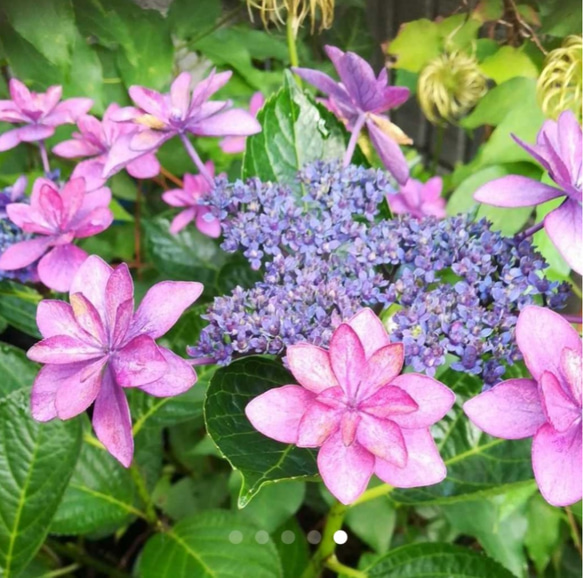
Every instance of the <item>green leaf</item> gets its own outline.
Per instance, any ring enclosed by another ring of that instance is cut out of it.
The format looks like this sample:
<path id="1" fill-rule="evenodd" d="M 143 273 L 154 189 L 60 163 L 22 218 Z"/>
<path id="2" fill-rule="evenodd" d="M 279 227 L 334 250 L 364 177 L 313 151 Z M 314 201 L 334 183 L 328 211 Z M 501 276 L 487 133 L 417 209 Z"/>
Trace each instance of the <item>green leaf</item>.
<path id="1" fill-rule="evenodd" d="M 300 508 L 304 500 L 306 488 L 305 483 L 297 481 L 286 481 L 268 485 L 241 511 L 243 516 L 253 522 L 260 528 L 271 534 L 281 525 L 291 518 Z M 236 496 L 240 491 L 242 479 L 238 472 L 233 472 L 230 482 L 230 487 L 235 498 L 233 502 L 237 502 Z"/>
<path id="2" fill-rule="evenodd" d="M 386 553 L 389 549 L 396 523 L 396 512 L 394 507 L 388 499 L 384 498 L 369 501 L 350 508 L 347 513 L 346 518 L 346 525 L 364 542 L 376 552 L 382 554 Z"/>
<path id="3" fill-rule="evenodd" d="M 441 37 L 437 24 L 427 19 L 419 19 L 401 25 L 397 36 L 389 45 L 388 50 L 388 54 L 395 59 L 394 67 L 407 70 L 411 72 L 420 72 L 427 62 L 437 57 L 441 54 Z"/>
<path id="4" fill-rule="evenodd" d="M 463 412 L 462 406 L 465 400 L 481 392 L 482 382 L 475 377 L 448 369 L 438 378 L 456 393 L 456 404 L 446 417 L 432 427 L 434 438 L 447 467 L 447 477 L 442 483 L 426 487 L 394 490 L 390 495 L 390 499 L 398 503 L 409 504 L 444 504 L 492 496 L 505 492 L 510 489 L 532 484 L 533 475 L 531 464 L 530 439 L 514 441 L 491 437 L 477 429 L 467 418 Z M 504 376 L 508 378 L 522 376 L 515 367 Z"/>
<path id="5" fill-rule="evenodd" d="M 138 513 L 134 505 L 135 497 L 135 488 L 129 471 L 101 447 L 96 447 L 92 436 L 86 436 L 83 443 L 80 456 L 68 486 L 51 525 L 51 533 L 71 535 L 96 534 L 105 535 L 124 525 L 130 518 Z"/>
<path id="6" fill-rule="evenodd" d="M 36 311 L 38 303 L 42 300 L 42 296 L 33 289 L 21 284 L 5 280 L 0 282 L 0 316 L 5 319 L 8 323 L 23 332 L 34 337 L 41 338 L 41 334 L 38 330 L 36 322 Z"/>
<path id="7" fill-rule="evenodd" d="M 43 424 L 34 421 L 30 415 L 29 402 L 28 374 L 35 366 L 30 363 L 30 370 L 25 370 L 25 376 L 8 374 L 9 387 L 15 389 L 0 399 L 0 573 L 5 578 L 16 577 L 34 556 L 46 537 L 53 517 L 76 463 L 81 443 L 81 428 L 78 420 L 65 422 L 58 420 Z M 3 345 L 0 351 L 0 365 L 16 370 L 23 360 Z"/>
<path id="8" fill-rule="evenodd" d="M 204 512 L 180 521 L 174 528 L 154 536 L 146 543 L 138 562 L 137 571 L 138 578 L 159 578 L 166 575 L 175 578 L 232 578 L 236 576 L 247 576 L 255 578 L 283 578 L 283 573 L 280 560 L 275 546 L 269 537 L 265 543 L 259 543 L 255 538 L 258 528 L 237 514 L 218 510 Z"/>
<path id="9" fill-rule="evenodd" d="M 521 77 L 513 78 L 491 89 L 479 102 L 473 111 L 459 122 L 464 128 L 473 129 L 483 125 L 489 125 L 496 126 L 503 122 L 505 117 L 515 109 L 521 106 L 525 100 L 531 103 L 533 94 L 535 94 L 535 83 L 531 80 Z"/>
<path id="10" fill-rule="evenodd" d="M 115 49 L 125 39 L 128 34 L 127 26 L 118 10 L 116 10 L 116 0 L 73 0 L 75 18 L 80 31 L 83 36 L 92 38 L 104 47 Z"/>
<path id="11" fill-rule="evenodd" d="M 499 85 L 506 81 L 515 77 L 525 77 L 534 79 L 538 77 L 539 71 L 536 65 L 523 50 L 509 46 L 502 46 L 497 52 L 490 56 L 486 57 L 480 65 L 481 71 Z"/>
<path id="12" fill-rule="evenodd" d="M 527 511 L 527 527 L 524 542 L 530 558 L 534 561 L 537 570 L 541 575 L 548 565 L 555 550 L 561 541 L 560 528 L 563 515 L 560 509 L 549 505 L 538 492 L 531 499 L 528 504 Z"/>
<path id="13" fill-rule="evenodd" d="M 150 220 L 144 220 L 142 224 L 144 229 L 144 244 L 147 255 L 159 272 L 168 278 L 176 280 L 198 281 L 204 284 L 207 291 L 215 286 L 221 266 L 225 263 L 227 256 L 219 247 L 216 241 L 202 234 L 194 227 L 187 227 L 176 235 L 172 235 L 169 231 L 171 221 L 168 217 L 160 216 Z"/>
<path id="14" fill-rule="evenodd" d="M 461 578 L 514 578 L 511 573 L 495 561 L 480 553 L 470 549 L 448 544 L 432 543 L 423 543 L 404 546 L 393 550 L 376 561 L 366 569 L 369 578 L 423 578 L 439 576 Z"/>
<path id="15" fill-rule="evenodd" d="M 265 437 L 254 429 L 244 413 L 245 406 L 254 398 L 272 388 L 295 382 L 293 378 L 279 363 L 260 357 L 250 357 L 236 361 L 227 367 L 218 369 L 212 379 L 208 390 L 204 408 L 207 431 L 221 452 L 234 468 L 239 470 L 244 478 L 239 497 L 239 507 L 245 507 L 258 492 L 264 484 L 288 479 L 303 478 L 317 474 L 315 455 L 312 451 L 280 443 Z"/>
<path id="16" fill-rule="evenodd" d="M 24 351 L 6 343 L 0 342 L 0 375 L 3 377 L 0 380 L 0 399 L 19 389 L 31 387 L 38 371 L 38 366 L 28 360 Z"/>
<path id="17" fill-rule="evenodd" d="M 527 522 L 525 514 L 526 502 L 536 489 L 534 481 L 528 486 L 515 489 L 505 494 L 494 498 L 453 504 L 442 508 L 448 520 L 455 529 L 465 535 L 477 538 L 481 545 L 487 553 L 511 571 L 514 575 L 524 577 L 527 566 L 523 542 L 527 526 Z"/>
<path id="18" fill-rule="evenodd" d="M 173 0 L 170 6 L 167 17 L 169 26 L 173 33 L 179 38 L 185 40 L 190 40 L 210 28 L 221 15 L 221 4 L 213 0 L 197 0 L 194 2 L 191 0 Z"/>
<path id="19" fill-rule="evenodd" d="M 63 83 L 63 71 L 53 64 L 32 45 L 13 29 L 7 22 L 0 18 L 0 38 L 11 70 L 14 75 L 34 90 L 45 90 L 49 85 Z"/>
<path id="20" fill-rule="evenodd" d="M 272 533 L 272 538 L 275 543 L 277 549 L 283 566 L 284 578 L 297 578 L 302 575 L 309 562 L 309 548 L 307 540 L 303 530 L 298 523 L 295 517 L 292 517 L 284 524 Z M 290 540 L 282 541 L 282 536 L 290 532 L 294 535 L 294 540 L 290 542 Z"/>
<path id="21" fill-rule="evenodd" d="M 542 170 L 530 163 L 514 163 L 514 164 L 490 166 L 473 173 L 458 186 L 450 198 L 447 205 L 447 211 L 449 215 L 454 215 L 472 210 L 478 203 L 472 198 L 478 188 L 488 182 L 512 174 L 519 174 L 538 180 Z M 511 209 L 495 207 L 487 204 L 479 204 L 477 218 L 488 218 L 492 223 L 492 229 L 501 231 L 505 235 L 513 235 L 523 228 L 533 211 L 532 207 L 515 208 Z"/>
<path id="22" fill-rule="evenodd" d="M 572 34 L 581 34 L 582 24 L 582 17 L 581 4 L 576 0 L 547 0 L 544 2 L 540 2 L 543 15 L 541 33 L 559 37 L 563 37 Z"/>
<path id="23" fill-rule="evenodd" d="M 70 56 L 75 43 L 76 33 L 73 9 L 70 0 L 44 0 L 40 2 L 33 0 L 20 0 L 16 2 L 6 2 L 2 4 L 2 9 L 11 25 L 18 33 L 23 38 L 36 48 L 49 62 L 64 70 L 68 69 L 70 65 Z"/>
<path id="24" fill-rule="evenodd" d="M 65 80 L 63 84 L 63 97 L 67 98 L 83 96 L 93 99 L 92 113 L 102 115 L 107 105 L 106 97 L 104 93 L 103 72 L 101 62 L 95 50 L 88 44 L 87 40 L 80 35 L 78 31 L 75 31 L 75 41 L 72 49 L 70 73 L 65 76 Z"/>
<path id="25" fill-rule="evenodd" d="M 338 159 L 344 155 L 346 131 L 333 115 L 317 105 L 311 96 L 299 89 L 290 74 L 286 74 L 283 88 L 269 99 L 259 112 L 258 119 L 262 127 L 261 133 L 248 137 L 243 166 L 243 179 L 256 176 L 265 181 L 269 180 L 297 187 L 296 174 L 306 163 L 321 159 Z"/>

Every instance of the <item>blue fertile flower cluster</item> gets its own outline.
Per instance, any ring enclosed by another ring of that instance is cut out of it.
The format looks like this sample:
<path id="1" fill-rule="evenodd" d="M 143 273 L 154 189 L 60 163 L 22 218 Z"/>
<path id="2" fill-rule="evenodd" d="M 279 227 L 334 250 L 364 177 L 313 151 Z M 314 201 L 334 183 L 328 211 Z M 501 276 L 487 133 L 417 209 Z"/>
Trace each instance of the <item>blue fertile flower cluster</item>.
<path id="1" fill-rule="evenodd" d="M 6 206 L 14 201 L 23 202 L 22 193 L 26 182 L 19 179 L 13 186 L 0 190 L 0 255 L 9 247 L 16 243 L 27 239 L 30 235 L 27 235 L 7 218 L 6 210 Z M 28 267 L 14 271 L 5 271 L 0 269 L 0 280 L 5 279 L 15 279 L 23 283 L 36 280 L 36 265 L 32 265 Z"/>
<path id="2" fill-rule="evenodd" d="M 296 196 L 289 187 L 252 180 L 230 184 L 224 179 L 217 179 L 217 186 L 206 202 L 221 221 L 224 235 L 223 249 L 229 252 L 242 251 L 254 269 L 263 268 L 264 278 L 250 289 L 236 288 L 231 295 L 216 298 L 204 318 L 209 321 L 189 355 L 226 365 L 236 355 L 259 353 L 279 354 L 288 345 L 304 340 L 325 347 L 338 324 L 366 305 L 381 311 L 392 339 L 405 343 L 406 363 L 432 376 L 449 353 L 455 356 L 454 369 L 482 376 L 487 384 L 498 382 L 507 365 L 521 358 L 512 336 L 518 313 L 524 305 L 541 301 L 556 309 L 564 305 L 569 287 L 546 280 L 542 273 L 547 264 L 527 241 L 519 242 L 492 231 L 485 220 L 474 222 L 466 215 L 439 221 L 433 217 L 420 220 L 407 216 L 391 219 L 382 218 L 382 203 L 392 189 L 385 172 L 359 167 L 315 162 L 297 175 L 303 193 Z"/>

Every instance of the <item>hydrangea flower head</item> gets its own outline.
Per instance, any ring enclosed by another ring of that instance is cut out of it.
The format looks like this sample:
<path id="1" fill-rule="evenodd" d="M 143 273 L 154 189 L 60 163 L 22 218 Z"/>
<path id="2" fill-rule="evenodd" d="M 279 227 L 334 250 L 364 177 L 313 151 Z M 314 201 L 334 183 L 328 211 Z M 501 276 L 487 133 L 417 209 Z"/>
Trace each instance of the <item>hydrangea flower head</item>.
<path id="1" fill-rule="evenodd" d="M 184 183 L 182 189 L 172 189 L 163 193 L 162 198 L 168 204 L 174 207 L 184 208 L 173 220 L 170 227 L 171 234 L 176 234 L 188 225 L 191 221 L 195 221 L 196 226 L 203 234 L 216 238 L 220 236 L 221 230 L 219 221 L 211 212 L 208 206 L 200 204 L 203 195 L 210 192 L 212 188 L 207 180 L 201 175 L 186 174 L 183 179 Z M 209 174 L 214 178 L 214 164 L 210 161 L 205 165 Z"/>
<path id="2" fill-rule="evenodd" d="M 557 186 L 551 186 L 525 176 L 511 175 L 493 180 L 479 188 L 474 195 L 476 201 L 501 207 L 523 207 L 534 206 L 556 198 L 564 197 L 563 203 L 544 218 L 544 227 L 551 240 L 572 269 L 579 273 L 583 273 L 583 251 L 581 251 L 581 240 L 583 233 L 582 203 L 583 199 L 582 148 L 583 135 L 582 130 L 573 112 L 569 110 L 562 113 L 557 121 L 547 120 L 538 132 L 536 145 L 530 145 L 514 137 L 517 142 L 543 166 Z"/>
<path id="3" fill-rule="evenodd" d="M 245 151 L 246 141 L 246 137 L 242 136 L 227 136 L 218 143 L 223 152 L 231 154 L 243 153 Z M 262 107 L 265 102 L 265 98 L 261 92 L 257 92 L 252 95 L 249 104 L 249 113 L 254 117 L 256 117 L 258 112 Z"/>
<path id="4" fill-rule="evenodd" d="M 122 123 L 113 121 L 112 117 L 120 108 L 118 104 L 112 103 L 106 110 L 101 121 L 90 115 L 84 115 L 76 122 L 80 132 L 73 133 L 73 138 L 60 143 L 53 148 L 53 152 L 57 155 L 66 158 L 91 157 L 77 164 L 72 174 L 72 178 L 79 177 L 86 178 L 87 190 L 91 191 L 103 186 L 106 181 L 102 176 L 108 153 L 116 142 L 121 141 L 117 146 L 127 146 L 132 135 L 135 131 L 135 126 L 131 123 Z M 160 171 L 160 166 L 155 156 L 149 152 L 136 158 L 127 164 L 127 170 L 130 175 L 139 179 L 145 179 L 155 177 Z"/>
<path id="5" fill-rule="evenodd" d="M 190 92 L 191 75 L 183 71 L 172 83 L 169 94 L 162 94 L 142 86 L 131 86 L 129 90 L 130 95 L 137 107 L 123 107 L 111 116 L 113 120 L 134 123 L 136 130 L 129 139 L 118 140 L 111 149 L 103 171 L 106 178 L 142 154 L 156 151 L 162 144 L 176 135 L 180 135 L 186 138 L 187 133 L 199 136 L 223 137 L 228 136 L 247 136 L 260 132 L 261 128 L 256 119 L 247 111 L 240 109 L 232 109 L 230 101 L 209 101 L 210 97 L 226 84 L 232 75 L 230 71 L 218 73 L 213 72 Z"/>
<path id="6" fill-rule="evenodd" d="M 79 269 L 71 284 L 70 303 L 53 300 L 42 300 L 37 309 L 37 324 L 44 339 L 27 351 L 29 359 L 45 364 L 36 377 L 32 390 L 31 407 L 33 418 L 42 422 L 57 418 L 67 420 L 83 412 L 94 402 L 92 422 L 96 435 L 110 453 L 126 467 L 130 465 L 133 455 L 132 429 L 128 403 L 122 388 L 138 388 L 154 396 L 165 397 L 177 395 L 189 389 L 196 382 L 196 375 L 190 364 L 169 350 L 157 345 L 155 340 L 165 334 L 176 322 L 185 309 L 199 297 L 203 288 L 200 283 L 164 281 L 151 287 L 134 313 L 133 283 L 127 265 L 123 264 L 114 269 L 97 256 L 90 256 Z"/>
<path id="7" fill-rule="evenodd" d="M 425 183 L 411 178 L 405 184 L 400 187 L 399 191 L 393 194 L 388 194 L 387 198 L 391 211 L 395 214 L 409 214 L 417 218 L 421 218 L 427 216 L 434 216 L 438 218 L 443 218 L 446 216 L 445 205 L 445 199 L 441 197 L 443 185 L 442 178 L 437 176 L 430 179 Z"/>
<path id="8" fill-rule="evenodd" d="M 111 200 L 111 191 L 107 188 L 102 188 L 86 194 L 85 182 L 83 178 L 70 179 L 60 190 L 55 183 L 45 178 L 39 178 L 34 183 L 30 203 L 11 203 L 5 208 L 11 221 L 26 233 L 35 233 L 37 237 L 22 241 L 11 246 L 0 256 L 0 269 L 14 270 L 26 267 L 40 258 L 38 265 L 39 279 L 48 287 L 62 292 L 68 291 L 74 275 L 87 257 L 87 253 L 73 244 L 74 239 L 92 236 L 105 230 L 113 222 L 113 215 L 108 206 Z"/>
<path id="9" fill-rule="evenodd" d="M 532 459 L 535 478 L 543 496 L 551 505 L 564 506 L 572 504 L 582 499 L 582 344 L 579 335 L 563 317 L 547 309 L 536 306 L 528 306 L 520 313 L 516 329 L 516 339 L 533 379 L 510 379 L 499 384 L 465 403 L 464 410 L 471 420 L 486 433 L 503 439 L 520 439 L 534 436 L 532 448 Z"/>
<path id="10" fill-rule="evenodd" d="M 409 97 L 409 88 L 388 86 L 388 76 L 385 67 L 376 78 L 370 64 L 353 52 L 344 52 L 334 46 L 326 46 L 326 51 L 342 81 L 338 83 L 324 73 L 316 70 L 301 68 L 292 68 L 295 73 L 327 95 L 330 109 L 345 123 L 350 131 L 357 135 L 366 124 L 370 138 L 384 165 L 400 184 L 405 184 L 409 175 L 408 164 L 398 144 L 409 144 L 413 142 L 383 113 L 404 103 Z"/>
<path id="11" fill-rule="evenodd" d="M 404 360 L 403 345 L 391 342 L 379 318 L 369 309 L 363 309 L 347 322 L 340 324 L 333 334 L 328 351 L 305 342 L 287 348 L 287 363 L 300 385 L 288 385 L 270 390 L 251 401 L 246 408 L 246 415 L 258 431 L 280 442 L 311 448 L 319 447 L 318 466 L 324 482 L 333 495 L 344 504 L 352 503 L 364 492 L 373 473 L 387 483 L 397 487 L 414 487 L 436 484 L 445 478 L 446 469 L 428 428 L 450 411 L 455 399 L 453 392 L 439 382 L 427 376 L 412 373 L 400 375 Z"/>
<path id="12" fill-rule="evenodd" d="M 0 136 L 0 151 L 5 151 L 15 147 L 21 142 L 33 142 L 43 140 L 53 135 L 57 126 L 73 123 L 82 115 L 87 113 L 93 104 L 92 100 L 88 98 L 72 98 L 60 102 L 62 94 L 62 86 L 52 86 L 44 93 L 36 93 L 31 91 L 21 82 L 13 77 L 9 84 L 11 100 L 0 100 L 0 121 L 9 123 L 25 125 L 6 132 Z"/>

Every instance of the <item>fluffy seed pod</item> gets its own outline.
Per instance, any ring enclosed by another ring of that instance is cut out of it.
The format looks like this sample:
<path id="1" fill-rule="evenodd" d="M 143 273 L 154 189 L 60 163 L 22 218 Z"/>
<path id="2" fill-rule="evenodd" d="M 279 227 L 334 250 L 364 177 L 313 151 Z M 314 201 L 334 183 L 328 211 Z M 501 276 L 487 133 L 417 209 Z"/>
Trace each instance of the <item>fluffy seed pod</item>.
<path id="1" fill-rule="evenodd" d="M 581 36 L 568 36 L 564 41 L 562 46 L 550 52 L 546 59 L 545 64 L 537 84 L 537 98 L 544 113 L 548 118 L 556 119 L 560 113 L 566 110 L 572 110 L 581 122 L 582 118 L 582 86 L 583 44 Z"/>
<path id="2" fill-rule="evenodd" d="M 487 79 L 480 71 L 477 60 L 473 57 L 458 51 L 445 53 L 434 59 L 421 71 L 418 81 L 418 99 L 423 112 L 429 121 L 438 125 L 447 122 L 454 123 L 462 117 L 477 104 L 479 100 L 487 91 Z"/>
<path id="3" fill-rule="evenodd" d="M 259 10 L 261 20 L 266 28 L 270 21 L 279 24 L 284 24 L 287 18 L 292 17 L 294 32 L 296 35 L 299 28 L 309 15 L 312 34 L 316 27 L 316 22 L 319 17 L 320 23 L 319 30 L 327 29 L 331 27 L 334 15 L 334 6 L 335 0 L 247 0 L 247 5 L 251 13 L 252 8 Z"/>

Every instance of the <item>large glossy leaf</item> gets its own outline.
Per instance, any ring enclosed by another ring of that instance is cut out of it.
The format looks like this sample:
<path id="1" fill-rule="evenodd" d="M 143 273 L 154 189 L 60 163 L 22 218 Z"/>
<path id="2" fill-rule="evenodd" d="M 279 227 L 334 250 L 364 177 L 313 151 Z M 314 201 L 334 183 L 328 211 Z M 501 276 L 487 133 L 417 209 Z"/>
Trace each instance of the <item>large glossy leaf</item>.
<path id="1" fill-rule="evenodd" d="M 68 68 L 70 64 L 70 54 L 75 41 L 76 34 L 73 10 L 71 0 L 44 0 L 40 2 L 33 0 L 20 0 L 16 2 L 3 2 L 1 9 L 14 29 L 31 44 L 51 63 L 64 69 Z"/>
<path id="2" fill-rule="evenodd" d="M 254 429 L 244 413 L 245 406 L 255 397 L 274 387 L 294 383 L 294 378 L 278 363 L 262 357 L 249 357 L 235 362 L 227 367 L 217 370 L 212 379 L 208 390 L 204 408 L 207 431 L 221 452 L 234 468 L 240 470 L 243 480 L 239 497 L 239 507 L 244 507 L 257 493 L 264 484 L 287 479 L 299 478 L 316 475 L 317 471 L 315 455 L 312 451 L 280 443 L 265 437 Z"/>
<path id="3" fill-rule="evenodd" d="M 131 516 L 140 515 L 134 504 L 135 498 L 135 488 L 129 471 L 121 466 L 110 454 L 89 441 L 93 439 L 89 437 L 84 440 L 80 456 L 73 474 L 51 526 L 51 534 L 73 535 L 94 533 L 103 534 L 121 527 Z"/>
<path id="4" fill-rule="evenodd" d="M 226 255 L 214 240 L 198 232 L 195 227 L 187 227 L 176 235 L 169 233 L 170 219 L 164 216 L 160 216 L 143 222 L 145 249 L 150 259 L 159 271 L 168 278 L 176 280 L 198 281 L 204 284 L 207 291 L 215 286 L 221 266 L 226 261 Z"/>
<path id="5" fill-rule="evenodd" d="M 34 337 L 41 338 L 36 322 L 36 313 L 37 305 L 43 297 L 35 290 L 15 282 L 5 280 L 0 283 L 0 317 L 4 318 L 8 323 L 23 332 Z"/>
<path id="6" fill-rule="evenodd" d="M 437 485 L 418 488 L 396 490 L 390 494 L 391 499 L 400 503 L 445 503 L 491 496 L 522 485 L 531 484 L 533 477 L 530 451 L 531 439 L 513 441 L 491 437 L 477 429 L 464 414 L 461 406 L 466 399 L 480 392 L 482 384 L 478 379 L 449 369 L 438 378 L 456 392 L 457 400 L 453 410 L 431 429 L 447 467 L 447 478 Z M 504 377 L 515 377 L 519 371 L 515 368 Z"/>
<path id="7" fill-rule="evenodd" d="M 340 159 L 344 152 L 346 131 L 333 115 L 317 104 L 309 94 L 299 89 L 291 74 L 286 74 L 283 88 L 269 99 L 258 114 L 258 118 L 263 130 L 258 134 L 248 138 L 244 159 L 243 178 L 256 176 L 262 179 L 295 185 L 296 172 L 307 163 L 317 160 Z"/>
<path id="8" fill-rule="evenodd" d="M 215 510 L 204 512 L 180 521 L 175 527 L 153 537 L 147 542 L 138 563 L 137 574 L 138 578 L 159 578 L 165 576 L 176 578 L 237 578 L 242 577 L 265 578 L 282 578 L 283 572 L 278 553 L 272 540 L 268 538 L 260 543 L 255 538 L 259 528 L 235 513 Z"/>
<path id="9" fill-rule="evenodd" d="M 29 404 L 30 386 L 37 367 L 12 348 L 3 344 L 0 348 L 0 365 L 3 382 L 0 395 L 0 574 L 5 578 L 16 577 L 33 557 L 42 544 L 49 529 L 52 518 L 75 466 L 81 444 L 81 429 L 78 420 L 63 422 L 58 420 L 44 424 L 37 423 L 30 416 Z"/>
<path id="10" fill-rule="evenodd" d="M 373 563 L 366 571 L 370 578 L 421 578 L 441 576 L 446 577 L 467 578 L 513 578 L 512 574 L 502 566 L 493 560 L 482 554 L 473 550 L 449 544 L 431 543 L 423 543 L 400 547 L 391 551 Z"/>

